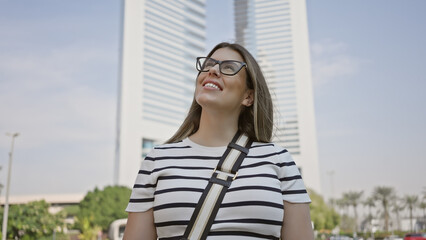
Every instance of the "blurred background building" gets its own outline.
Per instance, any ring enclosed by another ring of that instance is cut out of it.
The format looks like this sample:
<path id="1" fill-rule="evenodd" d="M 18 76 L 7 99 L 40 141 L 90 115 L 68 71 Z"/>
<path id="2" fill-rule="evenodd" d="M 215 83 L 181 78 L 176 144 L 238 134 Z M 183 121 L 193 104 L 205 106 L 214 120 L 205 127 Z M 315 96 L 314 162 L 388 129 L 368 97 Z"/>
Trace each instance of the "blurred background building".
<path id="1" fill-rule="evenodd" d="M 123 15 L 121 83 L 119 91 L 115 172 L 114 180 L 115 184 L 132 186 L 138 169 L 142 160 L 155 144 L 160 143 L 171 137 L 185 117 L 193 96 L 194 82 L 196 74 L 195 67 L 195 58 L 206 54 L 206 9 L 204 0 L 161 1 L 138 1 L 124 0 Z M 289 150 L 296 160 L 307 186 L 320 193 L 320 184 L 311 75 L 307 21 L 305 1 L 297 0 L 234 0 L 236 41 L 249 49 L 259 62 L 272 91 L 275 108 L 276 127 L 274 140 Z"/>
<path id="2" fill-rule="evenodd" d="M 287 148 L 296 160 L 307 186 L 319 192 L 321 187 L 319 170 L 313 94 L 311 74 L 306 2 L 298 0 L 234 0 L 236 42 L 246 46 L 258 61 L 267 80 L 273 96 L 275 111 L 274 117 L 276 128 L 274 141 Z"/>
<path id="3" fill-rule="evenodd" d="M 114 184 L 132 186 L 142 160 L 155 144 L 162 142 L 171 137 L 183 120 L 192 100 L 196 74 L 195 65 L 195 58 L 204 54 L 206 38 L 206 9 L 204 0 L 167 1 L 127 0 L 123 2 L 123 18 L 121 74 L 121 82 L 119 91 L 116 152 Z"/>

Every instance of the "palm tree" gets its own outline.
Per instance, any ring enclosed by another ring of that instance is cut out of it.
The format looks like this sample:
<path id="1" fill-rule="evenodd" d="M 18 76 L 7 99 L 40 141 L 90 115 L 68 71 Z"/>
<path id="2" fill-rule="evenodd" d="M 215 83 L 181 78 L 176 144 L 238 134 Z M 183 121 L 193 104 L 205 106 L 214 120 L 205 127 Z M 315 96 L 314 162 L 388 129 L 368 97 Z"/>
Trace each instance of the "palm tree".
<path id="1" fill-rule="evenodd" d="M 368 211 L 369 215 L 368 214 L 368 219 L 371 220 L 372 218 L 371 208 L 375 207 L 375 201 L 373 197 L 368 197 L 362 204 L 367 207 L 368 207 Z"/>
<path id="2" fill-rule="evenodd" d="M 347 199 L 348 205 L 353 207 L 354 212 L 355 224 L 355 231 L 359 230 L 358 229 L 358 222 L 357 205 L 359 204 L 361 196 L 362 196 L 363 192 L 363 191 L 358 192 L 354 191 L 349 191 L 351 192 L 344 193 L 343 196 L 344 199 Z"/>
<path id="3" fill-rule="evenodd" d="M 403 210 L 404 210 L 404 206 L 401 205 L 399 201 L 401 200 L 396 198 L 395 198 L 392 204 L 392 211 L 395 213 L 397 221 L 397 229 L 400 230 L 401 230 L 400 221 L 400 217 L 399 213 Z"/>
<path id="4" fill-rule="evenodd" d="M 385 231 L 388 231 L 389 227 L 389 212 L 388 208 L 389 206 L 389 202 L 394 198 L 395 194 L 395 190 L 391 187 L 381 186 L 377 186 L 373 191 L 373 197 L 375 200 L 380 202 L 383 208 L 383 212 L 385 225 Z"/>
<path id="5" fill-rule="evenodd" d="M 364 201 L 362 203 L 364 206 L 368 207 L 368 215 L 366 219 L 366 221 L 368 221 L 370 228 L 371 231 L 372 229 L 372 221 L 373 217 L 371 211 L 372 208 L 375 207 L 375 202 L 373 198 L 371 197 L 369 197 Z"/>
<path id="6" fill-rule="evenodd" d="M 424 222 L 423 226 L 425 227 L 423 227 L 426 231 L 426 215 L 425 211 L 426 207 L 426 186 L 424 186 L 423 188 L 422 195 L 423 193 L 422 201 L 420 205 L 420 207 L 423 211 L 423 224 Z"/>
<path id="7" fill-rule="evenodd" d="M 422 201 L 419 205 L 419 209 L 420 207 L 423 211 L 423 222 L 425 226 L 426 218 L 426 210 L 425 212 L 426 208 L 426 201 Z"/>
<path id="8" fill-rule="evenodd" d="M 412 214 L 413 208 L 415 208 L 417 206 L 418 202 L 418 196 L 414 195 L 406 195 L 403 199 L 404 204 L 405 202 L 405 207 L 408 207 L 410 214 L 410 231 L 413 231 L 412 221 L 413 217 Z"/>
<path id="9" fill-rule="evenodd" d="M 349 205 L 350 207 L 348 199 L 344 195 L 341 199 L 337 199 L 336 202 L 335 202 L 338 207 L 342 210 L 342 215 L 348 215 L 348 211 L 347 213 L 346 210 L 347 212 Z"/>

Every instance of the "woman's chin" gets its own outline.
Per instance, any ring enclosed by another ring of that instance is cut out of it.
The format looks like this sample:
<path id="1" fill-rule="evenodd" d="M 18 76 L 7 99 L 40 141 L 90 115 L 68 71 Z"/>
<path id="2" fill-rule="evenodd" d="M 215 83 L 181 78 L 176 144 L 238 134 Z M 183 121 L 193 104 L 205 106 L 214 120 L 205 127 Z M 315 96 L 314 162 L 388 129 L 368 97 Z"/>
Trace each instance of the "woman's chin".
<path id="1" fill-rule="evenodd" d="M 201 96 L 196 98 L 196 102 L 203 108 L 216 108 L 220 107 L 220 105 L 218 101 L 218 99 L 206 96 Z"/>

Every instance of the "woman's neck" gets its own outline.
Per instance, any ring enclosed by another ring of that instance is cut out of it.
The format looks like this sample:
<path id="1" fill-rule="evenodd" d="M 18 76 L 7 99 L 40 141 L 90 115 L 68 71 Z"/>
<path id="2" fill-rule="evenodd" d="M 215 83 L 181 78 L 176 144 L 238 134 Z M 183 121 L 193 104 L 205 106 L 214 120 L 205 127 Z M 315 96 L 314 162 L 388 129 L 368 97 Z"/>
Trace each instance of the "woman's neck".
<path id="1" fill-rule="evenodd" d="M 200 124 L 199 128 L 196 133 L 190 136 L 191 141 L 204 146 L 216 147 L 221 146 L 226 146 L 231 141 L 238 129 L 238 116 L 233 116 L 232 114 L 228 114 L 222 113 L 218 114 L 217 112 L 213 113 L 213 112 L 202 111 L 200 120 Z"/>

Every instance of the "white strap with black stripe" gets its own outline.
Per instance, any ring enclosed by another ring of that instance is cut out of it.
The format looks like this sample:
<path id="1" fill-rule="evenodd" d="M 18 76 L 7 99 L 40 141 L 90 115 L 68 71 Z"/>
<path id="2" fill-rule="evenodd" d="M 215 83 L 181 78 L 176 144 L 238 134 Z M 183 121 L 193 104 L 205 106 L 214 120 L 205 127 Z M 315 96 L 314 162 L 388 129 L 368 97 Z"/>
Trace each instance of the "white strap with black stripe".
<path id="1" fill-rule="evenodd" d="M 184 234 L 181 240 L 204 240 L 206 239 L 227 190 L 230 186 L 232 182 L 237 176 L 239 167 L 248 153 L 252 142 L 247 135 L 237 132 L 228 146 L 225 152 L 221 158 L 217 166 L 214 170 L 208 184 L 201 197 L 195 209 Z"/>

